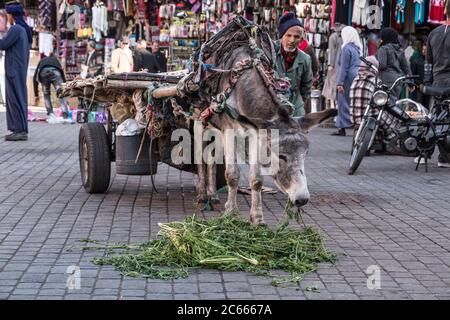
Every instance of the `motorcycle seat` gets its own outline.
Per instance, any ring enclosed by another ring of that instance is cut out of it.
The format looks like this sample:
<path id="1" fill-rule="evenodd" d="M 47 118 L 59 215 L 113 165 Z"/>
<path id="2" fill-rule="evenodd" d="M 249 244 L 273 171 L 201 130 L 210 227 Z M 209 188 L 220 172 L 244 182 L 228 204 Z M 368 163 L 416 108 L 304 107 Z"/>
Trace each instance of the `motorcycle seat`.
<path id="1" fill-rule="evenodd" d="M 430 96 L 450 96 L 450 86 L 425 86 L 424 89 L 424 94 Z"/>

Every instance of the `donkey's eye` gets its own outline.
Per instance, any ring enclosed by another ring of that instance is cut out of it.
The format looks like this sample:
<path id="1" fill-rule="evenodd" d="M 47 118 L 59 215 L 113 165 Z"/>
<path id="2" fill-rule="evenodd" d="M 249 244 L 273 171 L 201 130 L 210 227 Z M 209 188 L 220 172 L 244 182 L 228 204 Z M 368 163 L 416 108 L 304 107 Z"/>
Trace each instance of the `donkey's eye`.
<path id="1" fill-rule="evenodd" d="M 279 155 L 279 159 L 285 162 L 287 162 L 287 157 L 283 155 Z"/>

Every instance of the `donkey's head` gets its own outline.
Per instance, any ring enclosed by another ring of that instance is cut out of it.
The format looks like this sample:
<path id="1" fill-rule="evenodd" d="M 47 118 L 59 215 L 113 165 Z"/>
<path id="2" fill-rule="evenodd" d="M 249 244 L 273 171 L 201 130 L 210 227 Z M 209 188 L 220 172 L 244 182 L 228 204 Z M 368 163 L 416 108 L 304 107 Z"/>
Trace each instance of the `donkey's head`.
<path id="1" fill-rule="evenodd" d="M 272 156 L 274 160 L 278 159 L 278 171 L 272 175 L 275 183 L 281 191 L 288 195 L 290 201 L 298 207 L 305 205 L 309 200 L 310 196 L 305 173 L 305 159 L 308 152 L 309 144 L 306 134 L 309 129 L 317 125 L 327 119 L 336 115 L 336 110 L 332 109 L 320 112 L 312 113 L 301 117 L 291 118 L 286 122 L 281 122 L 276 125 L 280 128 L 278 141 L 273 141 L 272 143 L 278 142 L 278 150 L 272 147 Z"/>

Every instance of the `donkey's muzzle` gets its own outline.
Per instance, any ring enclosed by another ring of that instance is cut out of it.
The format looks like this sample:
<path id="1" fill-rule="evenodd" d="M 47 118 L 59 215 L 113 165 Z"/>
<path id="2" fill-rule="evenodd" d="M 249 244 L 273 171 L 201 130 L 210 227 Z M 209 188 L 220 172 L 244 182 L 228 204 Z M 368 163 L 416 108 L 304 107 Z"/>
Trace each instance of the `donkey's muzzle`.
<path id="1" fill-rule="evenodd" d="M 299 198 L 301 199 L 296 199 L 294 203 L 296 207 L 301 207 L 307 204 L 309 200 L 309 198 Z"/>

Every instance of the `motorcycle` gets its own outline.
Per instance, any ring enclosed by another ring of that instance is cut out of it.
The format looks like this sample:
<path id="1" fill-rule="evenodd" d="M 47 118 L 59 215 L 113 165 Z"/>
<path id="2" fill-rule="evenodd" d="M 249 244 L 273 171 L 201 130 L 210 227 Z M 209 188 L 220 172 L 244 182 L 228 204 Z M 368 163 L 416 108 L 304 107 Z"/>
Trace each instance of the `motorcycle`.
<path id="1" fill-rule="evenodd" d="M 416 168 L 417 170 L 422 158 L 425 159 L 425 170 L 428 171 L 427 162 L 437 145 L 442 156 L 450 163 L 450 138 L 449 134 L 450 128 L 450 87 L 439 87 L 425 86 L 423 90 L 424 94 L 433 97 L 434 102 L 429 111 L 421 104 L 410 99 L 401 99 L 394 102 L 391 97 L 392 92 L 399 84 L 405 84 L 419 88 L 413 81 L 418 76 L 402 76 L 395 81 L 391 87 L 382 84 L 380 80 L 376 79 L 377 86 L 371 100 L 365 111 L 360 125 L 355 135 L 349 166 L 348 174 L 351 175 L 355 173 L 363 159 L 370 149 L 377 131 L 385 114 L 394 120 L 391 124 L 391 129 L 395 136 L 395 142 L 405 155 L 415 156 L 419 157 Z M 368 61 L 361 56 L 361 60 L 371 68 L 378 70 Z M 371 115 L 379 109 L 377 117 Z"/>

